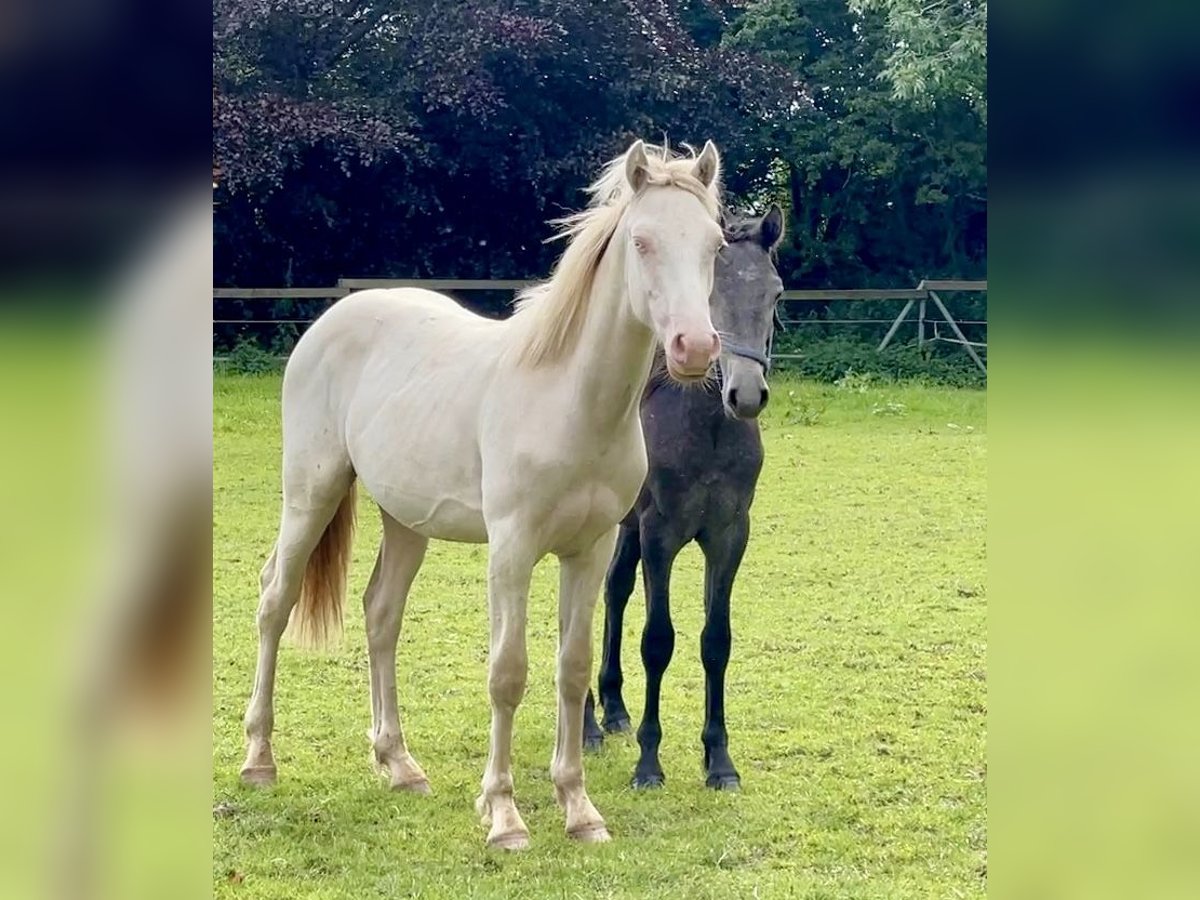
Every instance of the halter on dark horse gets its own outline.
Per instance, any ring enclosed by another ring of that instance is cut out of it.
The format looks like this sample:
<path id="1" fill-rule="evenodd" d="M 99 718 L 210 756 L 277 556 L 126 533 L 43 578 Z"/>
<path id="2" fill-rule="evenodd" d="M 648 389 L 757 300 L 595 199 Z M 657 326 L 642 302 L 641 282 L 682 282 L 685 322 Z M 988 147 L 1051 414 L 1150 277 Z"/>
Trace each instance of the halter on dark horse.
<path id="1" fill-rule="evenodd" d="M 768 338 L 765 353 L 751 346 L 728 340 L 722 342 L 723 350 L 728 353 L 757 362 L 762 366 L 765 374 L 769 373 L 771 366 L 771 358 L 774 334 L 778 330 L 785 330 L 776 305 L 773 312 L 772 321 L 772 332 Z"/>

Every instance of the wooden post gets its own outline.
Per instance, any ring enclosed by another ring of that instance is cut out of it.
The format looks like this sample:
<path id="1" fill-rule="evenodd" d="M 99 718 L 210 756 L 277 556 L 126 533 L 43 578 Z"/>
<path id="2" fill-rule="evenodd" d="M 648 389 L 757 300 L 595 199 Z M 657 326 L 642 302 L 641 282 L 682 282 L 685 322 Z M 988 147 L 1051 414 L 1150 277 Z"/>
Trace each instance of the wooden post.
<path id="1" fill-rule="evenodd" d="M 920 299 L 918 306 L 918 347 L 922 349 L 925 342 L 925 328 L 926 306 L 926 299 Z"/>
<path id="2" fill-rule="evenodd" d="M 929 295 L 964 348 L 984 374 L 987 374 L 986 366 L 972 345 L 966 338 L 938 296 L 933 290 L 928 290 Z"/>
<path id="3" fill-rule="evenodd" d="M 915 299 L 909 299 L 900 313 L 890 327 L 879 346 L 878 351 L 884 350 L 892 338 L 915 303 Z"/>

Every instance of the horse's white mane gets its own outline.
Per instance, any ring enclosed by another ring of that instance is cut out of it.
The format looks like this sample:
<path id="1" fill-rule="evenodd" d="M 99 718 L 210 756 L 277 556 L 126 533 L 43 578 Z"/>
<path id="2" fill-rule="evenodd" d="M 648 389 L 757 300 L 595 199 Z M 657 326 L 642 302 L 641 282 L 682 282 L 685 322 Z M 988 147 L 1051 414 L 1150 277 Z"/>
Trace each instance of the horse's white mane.
<path id="1" fill-rule="evenodd" d="M 518 295 L 512 324 L 518 331 L 518 360 L 520 364 L 535 366 L 559 359 L 573 347 L 584 324 L 587 300 L 591 293 L 597 268 L 634 194 L 625 172 L 626 153 L 606 164 L 600 175 L 586 190 L 590 197 L 588 207 L 582 211 L 553 221 L 559 230 L 552 240 L 568 240 L 569 244 L 555 266 L 548 281 L 526 289 Z M 696 196 L 713 219 L 718 221 L 720 210 L 719 178 L 708 187 L 694 176 L 695 153 L 690 147 L 686 156 L 676 154 L 667 146 L 644 145 L 647 157 L 645 185 L 678 187 Z"/>

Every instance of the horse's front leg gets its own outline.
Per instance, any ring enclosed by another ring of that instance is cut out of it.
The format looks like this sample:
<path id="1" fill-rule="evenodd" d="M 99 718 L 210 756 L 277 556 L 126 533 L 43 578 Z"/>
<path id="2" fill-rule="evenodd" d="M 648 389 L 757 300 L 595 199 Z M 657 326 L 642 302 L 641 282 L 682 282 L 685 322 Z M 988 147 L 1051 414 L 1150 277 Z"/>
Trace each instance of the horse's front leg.
<path id="1" fill-rule="evenodd" d="M 558 714 L 555 749 L 551 765 L 551 775 L 558 802 L 565 810 L 567 836 L 586 842 L 608 841 L 609 835 L 603 819 L 588 797 L 584 785 L 582 750 L 584 703 L 591 674 L 593 613 L 606 568 L 613 551 L 617 529 L 613 528 L 590 548 L 578 555 L 560 557 L 559 644 L 557 672 Z"/>
<path id="2" fill-rule="evenodd" d="M 645 588 L 647 616 L 641 643 L 641 653 L 646 675 L 645 707 L 637 735 L 641 750 L 632 781 L 634 788 L 660 787 L 666 780 L 658 757 L 661 740 L 660 703 L 662 680 L 673 655 L 675 640 L 675 632 L 671 618 L 669 600 L 671 571 L 676 556 L 687 540 L 670 521 L 652 512 L 642 518 L 642 569 Z"/>
<path id="3" fill-rule="evenodd" d="M 529 586 L 536 557 L 520 539 L 519 529 L 491 524 L 488 573 L 490 637 L 488 686 L 492 709 L 490 751 L 476 807 L 484 822 L 490 826 L 487 842 L 489 846 L 510 850 L 525 849 L 529 842 L 529 832 L 516 807 L 511 766 L 512 731 L 515 713 L 525 691 L 527 671 L 526 616 Z"/>
<path id="4" fill-rule="evenodd" d="M 728 752 L 728 737 L 725 721 L 725 676 L 731 650 L 730 604 L 732 587 L 748 541 L 749 531 L 749 516 L 742 516 L 718 533 L 700 535 L 699 542 L 706 559 L 705 582 L 705 624 L 701 637 L 701 655 L 706 677 L 706 709 L 702 738 L 707 787 L 717 789 L 739 789 L 740 779 Z"/>

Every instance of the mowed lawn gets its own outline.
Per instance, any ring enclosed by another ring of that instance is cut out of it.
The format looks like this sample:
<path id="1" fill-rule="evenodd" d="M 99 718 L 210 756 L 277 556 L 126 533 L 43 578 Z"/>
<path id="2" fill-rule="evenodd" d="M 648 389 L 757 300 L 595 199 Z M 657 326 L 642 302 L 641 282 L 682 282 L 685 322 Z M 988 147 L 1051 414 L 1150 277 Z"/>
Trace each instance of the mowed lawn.
<path id="1" fill-rule="evenodd" d="M 741 793 L 715 793 L 704 788 L 700 741 L 705 687 L 698 646 L 702 620 L 702 557 L 693 545 L 681 555 L 672 581 L 677 653 L 664 681 L 662 760 L 668 782 L 660 792 L 635 792 L 628 786 L 638 748 L 632 736 L 610 736 L 602 753 L 585 760 L 589 793 L 614 835 L 610 844 L 584 847 L 567 840 L 547 771 L 553 744 L 557 563 L 549 558 L 536 570 L 529 608 L 529 687 L 515 724 L 514 760 L 517 801 L 532 834 L 532 848 L 514 856 L 488 850 L 473 806 L 488 749 L 486 547 L 433 543 L 410 598 L 397 663 L 400 705 L 409 746 L 432 780 L 432 797 L 390 793 L 370 767 L 368 669 L 360 601 L 378 544 L 379 524 L 373 505 L 362 501 L 341 647 L 317 654 L 284 645 L 277 682 L 275 741 L 280 783 L 268 791 L 242 788 L 237 776 L 243 753 L 241 719 L 254 676 L 258 572 L 274 540 L 279 512 L 279 378 L 220 376 L 214 383 L 214 889 L 220 897 L 368 897 L 939 898 L 986 894 L 986 648 L 985 537 L 986 401 L 984 392 L 855 382 L 838 387 L 774 377 L 771 404 L 763 419 L 766 461 L 753 512 L 752 538 L 733 596 L 734 645 L 726 689 L 731 753 L 743 776 Z M 626 700 L 637 723 L 642 699 L 640 587 L 625 623 Z"/>

